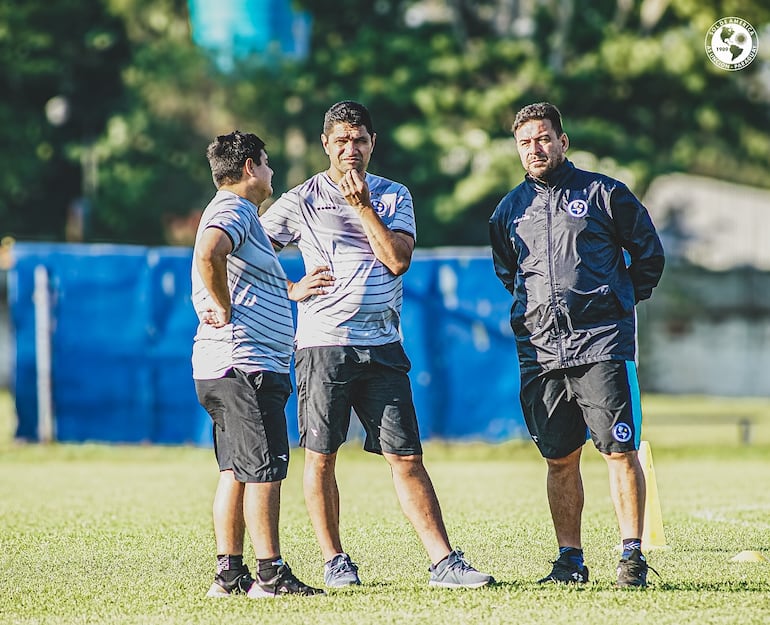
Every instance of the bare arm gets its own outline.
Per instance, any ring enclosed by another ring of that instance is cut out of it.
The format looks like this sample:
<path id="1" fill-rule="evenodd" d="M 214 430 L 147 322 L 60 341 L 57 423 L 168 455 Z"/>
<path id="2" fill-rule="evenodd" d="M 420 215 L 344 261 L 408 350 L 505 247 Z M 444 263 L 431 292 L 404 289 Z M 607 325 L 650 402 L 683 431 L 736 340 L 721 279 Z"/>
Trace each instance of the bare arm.
<path id="1" fill-rule="evenodd" d="M 410 265 L 414 247 L 414 240 L 410 235 L 400 232 L 394 232 L 387 228 L 375 211 L 371 203 L 368 186 L 364 178 L 356 170 L 349 170 L 340 181 L 340 188 L 347 202 L 355 209 L 359 216 L 372 249 L 377 259 L 381 262 L 395 275 L 400 275 L 406 272 Z"/>
<path id="2" fill-rule="evenodd" d="M 219 228 L 210 227 L 205 229 L 195 249 L 195 263 L 204 285 L 209 292 L 214 302 L 213 307 L 204 312 L 201 318 L 202 322 L 218 328 L 230 323 L 231 311 L 231 301 L 227 278 L 227 257 L 233 250 L 231 239 Z"/>

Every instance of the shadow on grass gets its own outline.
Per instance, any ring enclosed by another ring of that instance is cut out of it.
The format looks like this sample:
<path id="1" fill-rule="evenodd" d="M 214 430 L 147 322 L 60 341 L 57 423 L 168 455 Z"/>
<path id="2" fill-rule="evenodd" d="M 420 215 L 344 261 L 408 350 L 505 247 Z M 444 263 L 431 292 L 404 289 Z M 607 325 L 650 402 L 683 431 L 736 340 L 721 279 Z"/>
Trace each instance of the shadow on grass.
<path id="1" fill-rule="evenodd" d="M 770 593 L 770 581 L 722 581 L 718 580 L 709 582 L 697 581 L 650 581 L 646 588 L 629 587 L 625 588 L 618 588 L 613 581 L 606 581 L 592 581 L 586 584 L 539 584 L 535 582 L 511 581 L 498 582 L 488 588 L 495 589 L 517 591 L 535 591 L 557 593 L 602 593 L 606 592 L 629 593 L 662 592 L 699 592 L 732 593 L 740 592 L 747 593 Z"/>
<path id="2" fill-rule="evenodd" d="M 726 592 L 733 593 L 738 592 L 761 593 L 766 593 L 770 592 L 770 582 L 766 581 L 717 581 L 708 582 L 692 582 L 688 581 L 674 582 L 664 582 L 656 583 L 654 588 L 659 590 L 668 591 L 691 592 Z"/>

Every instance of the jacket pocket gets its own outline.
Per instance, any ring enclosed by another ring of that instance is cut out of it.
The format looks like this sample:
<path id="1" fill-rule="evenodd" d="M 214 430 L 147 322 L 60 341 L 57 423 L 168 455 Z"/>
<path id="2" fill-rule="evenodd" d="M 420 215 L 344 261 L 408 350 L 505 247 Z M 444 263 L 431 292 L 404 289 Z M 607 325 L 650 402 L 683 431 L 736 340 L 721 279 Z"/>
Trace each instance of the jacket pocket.
<path id="1" fill-rule="evenodd" d="M 571 289 L 567 295 L 567 307 L 573 324 L 578 327 L 612 322 L 616 320 L 627 316 L 633 313 L 633 303 L 629 306 L 624 306 L 622 301 L 609 285 L 602 285 L 597 288 L 589 291 L 583 291 L 576 289 Z"/>

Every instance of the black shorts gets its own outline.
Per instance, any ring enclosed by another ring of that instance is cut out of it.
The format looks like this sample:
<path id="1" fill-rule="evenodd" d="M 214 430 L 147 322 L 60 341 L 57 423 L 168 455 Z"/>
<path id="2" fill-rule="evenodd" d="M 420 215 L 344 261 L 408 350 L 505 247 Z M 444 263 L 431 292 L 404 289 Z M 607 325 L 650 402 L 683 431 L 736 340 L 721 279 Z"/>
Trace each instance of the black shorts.
<path id="1" fill-rule="evenodd" d="M 374 453 L 385 452 L 400 455 L 413 455 L 422 453 L 418 426 L 408 374 L 411 365 L 399 341 L 384 345 L 363 347 L 347 346 L 328 346 L 304 348 L 295 352 L 300 446 L 322 454 L 334 454 L 346 440 L 352 408 L 366 431 L 364 450 Z"/>
<path id="2" fill-rule="evenodd" d="M 223 378 L 207 380 L 195 380 L 195 384 L 198 400 L 212 418 L 213 424 L 215 454 L 221 471 L 232 470 L 236 481 L 264 483 L 283 480 L 288 473 L 289 449 L 285 410 L 286 403 L 291 392 L 290 375 L 266 371 L 248 374 L 234 367 Z"/>
<path id="3" fill-rule="evenodd" d="M 641 431 L 641 405 L 635 364 L 630 361 L 606 361 L 543 373 L 522 373 L 520 397 L 527 427 L 542 456 L 553 459 L 565 457 L 583 445 L 590 436 L 599 451 L 605 454 L 635 450 L 639 447 Z"/>

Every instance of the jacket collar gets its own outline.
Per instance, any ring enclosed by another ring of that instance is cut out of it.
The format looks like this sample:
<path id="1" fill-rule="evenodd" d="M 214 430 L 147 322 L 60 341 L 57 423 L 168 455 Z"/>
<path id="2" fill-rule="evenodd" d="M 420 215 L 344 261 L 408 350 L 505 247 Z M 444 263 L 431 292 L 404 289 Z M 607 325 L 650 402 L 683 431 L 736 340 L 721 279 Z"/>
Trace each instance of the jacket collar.
<path id="1" fill-rule="evenodd" d="M 544 190 L 550 187 L 557 186 L 566 180 L 573 172 L 575 168 L 574 164 L 566 158 L 555 170 L 551 172 L 547 180 L 544 181 L 534 178 L 528 174 L 525 175 L 525 180 L 534 187 L 539 190 Z"/>

